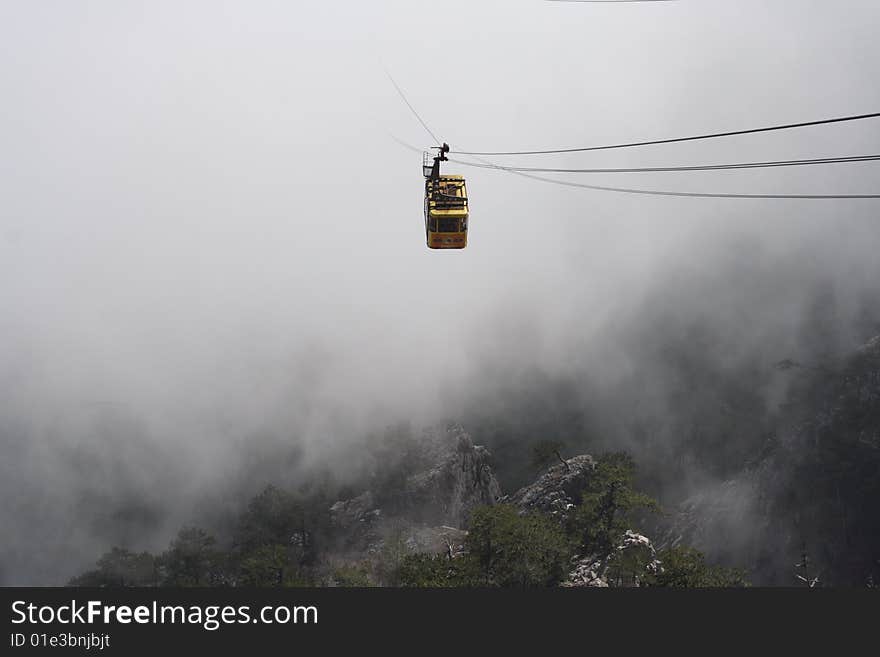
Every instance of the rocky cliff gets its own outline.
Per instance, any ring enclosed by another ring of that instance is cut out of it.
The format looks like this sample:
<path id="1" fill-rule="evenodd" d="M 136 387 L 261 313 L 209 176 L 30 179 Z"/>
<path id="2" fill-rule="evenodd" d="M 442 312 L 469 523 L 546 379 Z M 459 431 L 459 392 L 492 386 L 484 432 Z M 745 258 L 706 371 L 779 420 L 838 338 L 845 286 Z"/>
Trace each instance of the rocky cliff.
<path id="1" fill-rule="evenodd" d="M 351 554 L 374 554 L 382 550 L 391 535 L 399 539 L 413 551 L 440 552 L 462 544 L 470 511 L 477 506 L 495 503 L 501 496 L 501 489 L 491 467 L 489 451 L 474 443 L 469 434 L 458 424 L 426 429 L 411 446 L 410 462 L 420 464 L 416 472 L 404 473 L 404 482 L 395 491 L 367 491 L 356 497 L 336 502 L 330 509 L 331 520 L 340 538 L 341 551 Z M 382 499 L 389 501 L 383 509 Z"/>
<path id="2" fill-rule="evenodd" d="M 518 506 L 524 511 L 537 511 L 557 515 L 564 515 L 580 503 L 580 493 L 586 486 L 596 467 L 594 459 L 589 455 L 580 455 L 550 467 L 533 483 L 502 499 L 502 502 Z"/>
<path id="3" fill-rule="evenodd" d="M 492 471 L 489 452 L 475 443 L 459 425 L 427 430 L 417 439 L 409 462 L 421 464 L 417 471 L 407 474 L 400 488 L 402 495 L 390 495 L 385 491 L 367 491 L 356 497 L 336 502 L 329 511 L 341 542 L 336 557 L 359 560 L 394 548 L 406 554 L 418 552 L 442 553 L 454 558 L 462 553 L 470 513 L 476 506 L 500 503 L 516 506 L 522 514 L 541 512 L 565 523 L 581 501 L 581 494 L 588 486 L 596 470 L 596 462 L 589 454 L 579 455 L 547 468 L 534 482 L 504 497 Z M 578 554 L 572 558 L 563 587 L 639 586 L 643 579 L 662 568 L 650 538 L 627 530 L 610 554 Z M 381 498 L 392 500 L 386 508 L 382 507 Z"/>
<path id="4" fill-rule="evenodd" d="M 608 555 L 590 554 L 578 554 L 572 558 L 569 572 L 561 585 L 567 587 L 638 586 L 646 576 L 657 573 L 662 567 L 650 539 L 628 529 L 615 548 Z M 548 514 L 564 523 L 581 502 L 581 492 L 586 489 L 596 469 L 596 463 L 592 456 L 585 454 L 576 456 L 549 468 L 534 482 L 507 496 L 501 498 L 500 502 L 517 506 L 522 513 L 538 512 Z M 626 571 L 625 577 L 619 573 Z"/>

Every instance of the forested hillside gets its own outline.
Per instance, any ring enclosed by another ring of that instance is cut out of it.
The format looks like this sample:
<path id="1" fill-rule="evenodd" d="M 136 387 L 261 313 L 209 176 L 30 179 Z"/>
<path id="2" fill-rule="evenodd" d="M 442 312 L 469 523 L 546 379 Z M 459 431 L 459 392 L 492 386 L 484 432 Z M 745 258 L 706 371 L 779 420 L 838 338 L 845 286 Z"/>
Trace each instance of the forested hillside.
<path id="1" fill-rule="evenodd" d="M 793 378 L 787 400 L 775 414 L 757 413 L 748 421 L 750 396 L 723 383 L 703 395 L 729 393 L 731 415 L 713 419 L 702 427 L 703 444 L 678 462 L 683 467 L 690 459 L 719 464 L 717 481 L 684 498 L 676 499 L 678 488 L 668 482 L 677 469 L 651 472 L 657 454 L 646 448 L 647 467 L 628 452 L 608 451 L 571 456 L 573 446 L 592 443 L 584 415 L 542 419 L 540 410 L 506 434 L 511 419 L 489 431 L 485 418 L 472 423 L 493 449 L 474 444 L 473 433 L 454 423 L 421 431 L 397 427 L 369 436 L 366 462 L 357 477 L 343 484 L 319 475 L 290 490 L 270 483 L 238 513 L 212 514 L 182 529 L 164 552 L 156 554 L 119 546 L 100 557 L 96 568 L 72 579 L 74 585 L 363 586 L 731 586 L 753 584 L 840 586 L 873 586 L 880 578 L 880 379 L 880 338 L 875 338 L 847 357 L 820 365 L 778 360 L 775 370 Z M 744 435 L 747 439 L 732 446 L 713 453 L 709 447 Z M 565 399 L 564 390 L 554 390 L 554 400 Z"/>

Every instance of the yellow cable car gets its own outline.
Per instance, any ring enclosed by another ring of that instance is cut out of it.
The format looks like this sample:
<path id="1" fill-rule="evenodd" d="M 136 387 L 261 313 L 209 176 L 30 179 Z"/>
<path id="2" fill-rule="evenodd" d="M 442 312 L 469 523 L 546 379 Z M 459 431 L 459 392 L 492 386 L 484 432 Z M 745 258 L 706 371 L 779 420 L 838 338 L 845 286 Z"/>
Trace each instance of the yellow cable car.
<path id="1" fill-rule="evenodd" d="M 466 247 L 467 241 L 468 213 L 468 201 L 464 177 L 457 175 L 440 175 L 440 162 L 449 160 L 445 155 L 449 150 L 449 145 L 443 144 L 438 154 L 432 158 L 429 153 L 425 153 L 423 164 L 423 173 L 426 179 L 424 209 L 427 247 L 434 249 L 462 249 Z"/>

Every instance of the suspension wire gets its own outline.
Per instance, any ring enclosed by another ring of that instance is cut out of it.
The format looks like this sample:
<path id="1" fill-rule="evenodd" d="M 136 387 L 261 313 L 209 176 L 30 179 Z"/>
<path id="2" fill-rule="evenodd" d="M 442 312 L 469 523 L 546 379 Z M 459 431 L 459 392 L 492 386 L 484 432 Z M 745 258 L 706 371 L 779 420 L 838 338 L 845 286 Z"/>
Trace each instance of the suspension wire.
<path id="1" fill-rule="evenodd" d="M 450 158 L 450 161 L 467 166 L 481 166 L 481 168 L 490 168 L 544 182 L 571 187 L 639 195 L 698 198 L 753 199 L 799 199 L 803 200 L 836 199 L 880 199 L 880 194 L 751 194 L 683 192 L 612 187 L 586 184 L 554 179 L 523 172 L 504 167 L 479 158 L 482 165 L 475 165 L 474 163 Z"/>
<path id="2" fill-rule="evenodd" d="M 566 173 L 635 173 L 658 172 L 683 172 L 749 169 L 847 163 L 871 162 L 880 160 L 880 154 L 836 157 L 801 159 L 744 163 L 680 166 L 625 168 L 547 168 L 512 166 L 505 166 L 505 170 L 523 172 Z M 471 167 L 496 168 L 495 165 L 471 163 Z"/>
<path id="3" fill-rule="evenodd" d="M 531 155 L 582 152 L 605 150 L 684 142 L 783 130 L 869 119 L 880 117 L 880 112 L 865 114 L 855 115 L 804 122 L 779 125 L 741 130 L 664 139 L 587 147 L 524 151 L 493 152 L 451 151 L 460 155 L 485 156 Z"/>
<path id="4" fill-rule="evenodd" d="M 443 143 L 436 136 L 422 119 L 418 113 L 408 100 L 402 90 L 388 71 L 384 70 L 387 76 L 404 102 L 409 108 L 413 114 L 423 127 L 433 139 L 435 144 L 439 145 Z"/>
<path id="5" fill-rule="evenodd" d="M 424 149 L 415 146 L 404 141 L 400 139 L 392 133 L 388 132 L 387 134 L 389 137 L 400 145 L 409 150 L 416 152 L 423 153 Z M 489 168 L 488 166 L 485 168 Z"/>
<path id="6" fill-rule="evenodd" d="M 602 191 L 641 195 L 701 198 L 772 199 L 796 199 L 807 200 L 830 199 L 880 199 L 880 194 L 841 194 L 837 195 L 797 194 L 790 195 L 776 194 L 748 194 L 680 192 L 611 187 L 579 183 L 538 176 L 511 168 L 495 164 L 479 157 L 480 163 L 450 158 L 450 162 L 472 167 L 493 169 L 535 180 L 564 186 Z M 406 149 L 416 152 L 423 152 L 421 149 L 402 140 L 388 132 L 390 138 Z"/>
<path id="7" fill-rule="evenodd" d="M 838 194 L 834 195 L 802 194 L 747 194 L 680 192 L 611 187 L 565 181 L 544 177 L 498 165 L 476 156 L 476 158 L 483 166 L 543 182 L 571 187 L 640 195 L 700 198 L 780 199 L 880 199 L 880 194 Z M 391 75 L 386 71 L 389 78 L 403 100 L 436 143 L 441 143 L 417 113 Z M 822 123 L 837 122 L 880 115 L 878 113 L 873 115 L 863 115 L 859 117 L 847 117 L 803 124 L 793 124 L 787 127 L 799 127 L 803 125 L 816 125 Z M 481 166 L 472 162 L 450 159 L 450 161 L 467 166 Z M 784 128 L 778 127 L 753 129 L 747 132 L 759 132 Z M 408 148 L 421 152 L 422 151 L 394 137 L 393 138 Z M 695 138 L 681 138 L 677 141 L 697 139 Z"/>

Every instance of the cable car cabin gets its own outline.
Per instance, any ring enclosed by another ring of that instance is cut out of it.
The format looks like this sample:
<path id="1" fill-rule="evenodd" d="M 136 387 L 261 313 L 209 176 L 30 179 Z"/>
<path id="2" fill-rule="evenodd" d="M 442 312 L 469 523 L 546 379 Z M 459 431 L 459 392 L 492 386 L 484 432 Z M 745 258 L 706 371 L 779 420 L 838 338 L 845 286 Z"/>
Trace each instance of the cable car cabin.
<path id="1" fill-rule="evenodd" d="M 465 179 L 457 175 L 441 175 L 438 181 L 426 180 L 425 212 L 427 247 L 434 249 L 462 249 L 466 247 L 467 241 L 468 206 Z"/>
<path id="2" fill-rule="evenodd" d="M 438 150 L 438 154 L 433 157 L 428 153 L 424 153 L 423 170 L 425 178 L 425 192 L 424 213 L 427 247 L 434 249 L 464 249 L 467 243 L 468 203 L 465 180 L 461 175 L 440 175 L 440 162 L 448 160 L 445 155 L 449 150 L 449 145 L 443 144 Z"/>

